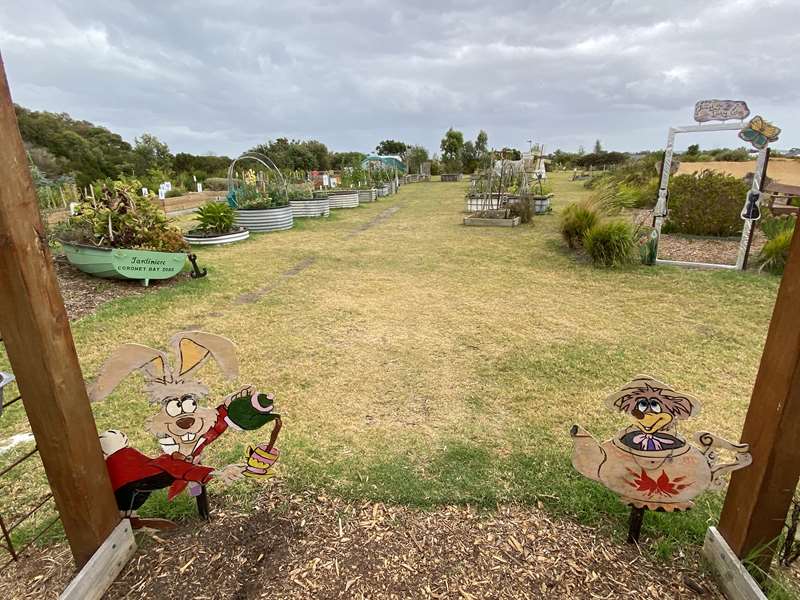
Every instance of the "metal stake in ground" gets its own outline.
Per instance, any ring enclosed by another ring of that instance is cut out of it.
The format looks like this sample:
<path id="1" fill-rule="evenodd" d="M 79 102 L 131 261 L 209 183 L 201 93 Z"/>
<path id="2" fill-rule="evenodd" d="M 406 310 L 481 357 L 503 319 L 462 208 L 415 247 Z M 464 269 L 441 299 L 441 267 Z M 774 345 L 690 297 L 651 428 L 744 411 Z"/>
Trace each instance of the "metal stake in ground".
<path id="1" fill-rule="evenodd" d="M 638 508 L 632 505 L 629 520 L 629 524 L 627 540 L 628 543 L 638 543 L 639 540 L 645 512 L 646 508 Z"/>

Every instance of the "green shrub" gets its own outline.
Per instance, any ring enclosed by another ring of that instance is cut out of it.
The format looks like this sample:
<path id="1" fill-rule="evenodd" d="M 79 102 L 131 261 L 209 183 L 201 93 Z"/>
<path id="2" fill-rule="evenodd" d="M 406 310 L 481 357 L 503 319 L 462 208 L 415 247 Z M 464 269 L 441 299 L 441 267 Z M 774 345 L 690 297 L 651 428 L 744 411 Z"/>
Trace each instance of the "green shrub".
<path id="1" fill-rule="evenodd" d="M 759 270 L 765 270 L 777 274 L 782 274 L 788 259 L 789 251 L 794 231 L 793 229 L 788 229 L 779 233 L 773 238 L 767 241 L 761 250 L 758 257 Z"/>
<path id="2" fill-rule="evenodd" d="M 221 235 L 234 231 L 234 224 L 235 212 L 227 203 L 221 202 L 210 202 L 197 209 L 197 219 L 199 223 L 197 229 L 203 233 Z"/>
<path id="3" fill-rule="evenodd" d="M 760 225 L 763 233 L 768 240 L 772 240 L 773 239 L 785 231 L 794 229 L 796 220 L 795 216 L 789 215 L 785 215 L 778 217 L 765 217 L 760 220 Z"/>
<path id="4" fill-rule="evenodd" d="M 227 178 L 218 178 L 208 178 L 203 181 L 203 189 L 209 191 L 228 191 L 228 182 Z M 241 179 L 235 179 L 234 182 L 235 185 L 241 185 Z"/>
<path id="5" fill-rule="evenodd" d="M 169 198 L 182 196 L 186 194 L 185 190 L 177 189 L 174 188 L 166 192 L 165 197 Z"/>
<path id="6" fill-rule="evenodd" d="M 703 169 L 701 173 L 679 175 L 671 179 L 669 194 L 669 214 L 663 230 L 664 233 L 676 232 L 694 235 L 725 236 L 737 235 L 742 229 L 742 221 L 740 215 L 748 190 L 747 186 L 743 181 L 732 176 Z"/>
<path id="7" fill-rule="evenodd" d="M 609 221 L 602 223 L 596 224 L 585 233 L 583 240 L 583 246 L 596 266 L 612 267 L 632 262 L 633 253 L 636 243 L 632 226 L 626 221 Z"/>
<path id="8" fill-rule="evenodd" d="M 561 233 L 570 248 L 575 248 L 582 243 L 585 233 L 598 223 L 599 218 L 595 209 L 585 204 L 570 204 L 561 215 L 560 226 Z"/>
<path id="9" fill-rule="evenodd" d="M 137 197 L 135 191 L 127 183 L 117 181 L 111 188 L 105 186 L 96 197 L 87 199 L 76 207 L 76 214 L 58 227 L 56 237 L 63 241 L 109 248 L 143 249 L 166 252 L 177 252 L 186 250 L 187 246 L 179 229 L 173 226 L 162 211 L 148 198 Z"/>

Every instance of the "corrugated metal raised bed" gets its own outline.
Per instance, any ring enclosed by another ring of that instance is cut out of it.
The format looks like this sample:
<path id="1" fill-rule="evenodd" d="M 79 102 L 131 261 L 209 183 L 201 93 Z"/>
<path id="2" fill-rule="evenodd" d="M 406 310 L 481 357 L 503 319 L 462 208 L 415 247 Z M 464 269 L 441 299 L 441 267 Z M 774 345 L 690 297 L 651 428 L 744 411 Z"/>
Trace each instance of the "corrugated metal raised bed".
<path id="1" fill-rule="evenodd" d="M 232 243 L 245 240 L 249 238 L 250 232 L 241 226 L 237 231 L 219 235 L 204 235 L 200 232 L 191 231 L 183 235 L 185 241 L 192 245 L 220 245 Z"/>
<path id="2" fill-rule="evenodd" d="M 290 204 L 294 218 L 302 218 L 325 217 L 330 216 L 330 205 L 329 198 L 326 196 L 307 199 L 290 200 Z"/>
<path id="3" fill-rule="evenodd" d="M 443 182 L 456 182 L 462 180 L 462 174 L 458 173 L 453 173 L 449 174 L 442 174 L 439 179 Z"/>
<path id="4" fill-rule="evenodd" d="M 328 196 L 331 209 L 350 208 L 354 208 L 359 206 L 359 195 L 358 191 L 346 191 L 348 192 L 333 193 Z"/>
<path id="5" fill-rule="evenodd" d="M 267 232 L 291 229 L 293 225 L 293 214 L 291 206 L 287 205 L 278 208 L 260 209 L 246 210 L 248 209 L 236 209 L 235 224 L 246 228 L 253 232 Z"/>
<path id="6" fill-rule="evenodd" d="M 389 188 L 388 184 L 386 184 L 376 189 L 376 195 L 379 197 L 385 197 L 389 195 Z"/>
<path id="7" fill-rule="evenodd" d="M 376 190 L 374 189 L 363 190 L 359 190 L 359 203 L 367 203 L 376 201 L 377 195 Z"/>

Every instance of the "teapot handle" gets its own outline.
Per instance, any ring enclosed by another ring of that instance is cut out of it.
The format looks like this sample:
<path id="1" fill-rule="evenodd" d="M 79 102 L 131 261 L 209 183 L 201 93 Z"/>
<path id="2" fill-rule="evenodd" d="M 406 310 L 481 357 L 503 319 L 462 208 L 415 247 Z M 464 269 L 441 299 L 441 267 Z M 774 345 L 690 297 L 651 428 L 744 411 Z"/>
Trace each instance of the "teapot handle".
<path id="1" fill-rule="evenodd" d="M 702 431 L 695 434 L 695 440 L 701 447 L 701 452 L 708 459 L 711 472 L 711 486 L 718 485 L 722 480 L 722 476 L 730 472 L 746 467 L 752 463 L 752 457 L 749 451 L 749 444 L 743 443 L 733 443 L 728 441 L 709 432 Z M 718 448 L 730 451 L 734 453 L 734 462 L 722 464 L 716 464 L 715 455 L 711 448 Z"/>

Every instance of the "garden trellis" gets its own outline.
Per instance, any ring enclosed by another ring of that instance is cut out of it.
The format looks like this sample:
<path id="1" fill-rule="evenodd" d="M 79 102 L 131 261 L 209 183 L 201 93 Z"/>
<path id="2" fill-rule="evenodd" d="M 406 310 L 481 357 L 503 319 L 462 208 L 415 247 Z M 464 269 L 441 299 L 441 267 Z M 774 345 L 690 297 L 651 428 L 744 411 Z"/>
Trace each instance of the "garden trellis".
<path id="1" fill-rule="evenodd" d="M 668 136 L 661 168 L 658 196 L 653 218 L 655 254 L 657 264 L 743 270 L 746 268 L 755 219 L 759 218 L 746 218 L 745 213 L 749 208 L 758 212 L 759 199 L 767 170 L 769 153 L 767 145 L 760 147 L 750 192 L 744 202 L 743 213 L 743 226 L 736 264 L 730 265 L 658 259 L 658 245 L 662 228 L 668 213 L 668 188 L 673 159 L 675 138 L 677 134 L 690 133 L 701 133 L 727 131 L 743 131 L 745 127 L 744 119 L 749 115 L 749 111 L 744 103 L 732 103 L 728 101 L 721 101 L 745 107 L 743 111 L 723 112 L 715 114 L 706 107 L 708 103 L 720 103 L 720 101 L 701 101 L 696 105 L 695 119 L 702 124 L 669 128 Z M 735 123 L 722 122 L 703 126 L 703 122 L 723 118 L 736 118 L 742 121 Z"/>

